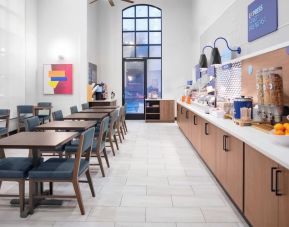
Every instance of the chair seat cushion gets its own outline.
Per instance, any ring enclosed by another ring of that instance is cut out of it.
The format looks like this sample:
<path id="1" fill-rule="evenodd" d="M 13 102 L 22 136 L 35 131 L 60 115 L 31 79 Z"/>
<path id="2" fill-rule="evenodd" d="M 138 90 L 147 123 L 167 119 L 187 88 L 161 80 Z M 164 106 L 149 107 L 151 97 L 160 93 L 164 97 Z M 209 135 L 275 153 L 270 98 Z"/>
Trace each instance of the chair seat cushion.
<path id="1" fill-rule="evenodd" d="M 79 139 L 78 139 L 71 141 L 71 143 L 65 146 L 65 152 L 70 153 L 76 153 L 78 148 L 79 143 Z M 92 147 L 92 151 L 95 151 L 96 149 L 97 143 L 94 139 Z"/>
<path id="2" fill-rule="evenodd" d="M 0 160 L 0 178 L 3 179 L 22 179 L 27 177 L 28 171 L 32 169 L 33 167 L 33 165 L 32 158 L 12 157 L 8 157 L 10 158 L 5 158 Z"/>
<path id="3" fill-rule="evenodd" d="M 0 135 L 7 134 L 7 128 L 3 127 L 0 127 Z"/>
<path id="4" fill-rule="evenodd" d="M 75 159 L 71 158 L 72 159 L 52 158 L 51 158 L 37 167 L 29 171 L 29 177 L 30 179 L 47 180 L 67 180 L 72 179 L 74 166 Z M 80 163 L 79 172 L 79 176 L 83 174 L 85 170 L 89 168 L 89 161 L 82 159 L 81 159 Z"/>

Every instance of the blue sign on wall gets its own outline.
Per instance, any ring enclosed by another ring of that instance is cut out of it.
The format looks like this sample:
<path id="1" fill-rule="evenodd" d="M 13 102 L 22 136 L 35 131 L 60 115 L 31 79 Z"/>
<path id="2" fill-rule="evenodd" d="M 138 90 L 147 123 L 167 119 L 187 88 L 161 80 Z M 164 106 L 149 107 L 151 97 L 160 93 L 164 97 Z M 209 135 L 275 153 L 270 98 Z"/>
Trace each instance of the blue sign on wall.
<path id="1" fill-rule="evenodd" d="M 275 31 L 278 29 L 278 0 L 256 0 L 248 6 L 248 41 L 251 42 L 257 39 Z"/>

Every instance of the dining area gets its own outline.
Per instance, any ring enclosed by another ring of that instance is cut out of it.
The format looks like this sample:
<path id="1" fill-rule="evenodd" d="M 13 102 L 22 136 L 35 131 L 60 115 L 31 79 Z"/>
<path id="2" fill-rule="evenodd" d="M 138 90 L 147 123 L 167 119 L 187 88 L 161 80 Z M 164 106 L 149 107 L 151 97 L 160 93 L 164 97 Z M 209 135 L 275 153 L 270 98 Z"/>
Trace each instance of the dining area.
<path id="1" fill-rule="evenodd" d="M 11 198 L 10 204 L 2 204 L 10 207 L 14 210 L 19 208 L 19 217 L 26 218 L 33 214 L 36 209 L 41 209 L 41 207 L 50 207 L 61 206 L 66 201 L 76 200 L 79 208 L 79 213 L 84 216 L 86 211 L 81 188 L 85 183 L 88 187 L 91 198 L 96 196 L 95 186 L 99 182 L 93 182 L 91 174 L 99 174 L 101 178 L 106 178 L 106 173 L 110 167 L 110 160 L 120 152 L 120 144 L 124 142 L 126 136 L 128 131 L 125 119 L 126 111 L 126 106 L 103 107 L 90 109 L 87 103 L 83 103 L 80 110 L 76 105 L 70 107 L 70 115 L 64 116 L 63 111 L 59 110 L 53 111 L 52 103 L 42 103 L 35 105 L 25 105 L 17 106 L 17 130 L 9 133 L 10 110 L 6 109 L 0 109 L 0 120 L 4 127 L 0 127 L 0 199 L 5 198 Z M 17 193 L 10 193 L 10 190 L 1 191 L 6 182 L 11 183 L 17 183 L 18 187 Z M 63 193 L 57 194 L 54 189 L 59 184 L 73 189 L 70 194 Z M 17 151 L 17 157 L 14 155 Z"/>

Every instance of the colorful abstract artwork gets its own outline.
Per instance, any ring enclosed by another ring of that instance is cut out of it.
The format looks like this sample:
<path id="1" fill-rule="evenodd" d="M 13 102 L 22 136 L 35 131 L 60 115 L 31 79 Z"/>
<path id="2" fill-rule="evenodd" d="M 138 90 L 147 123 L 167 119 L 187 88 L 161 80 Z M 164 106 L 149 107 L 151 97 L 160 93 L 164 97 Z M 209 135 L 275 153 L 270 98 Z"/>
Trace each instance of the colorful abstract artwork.
<path id="1" fill-rule="evenodd" d="M 71 64 L 50 64 L 48 65 L 44 65 L 44 94 L 52 95 L 55 94 L 72 94 L 73 80 L 73 65 Z"/>

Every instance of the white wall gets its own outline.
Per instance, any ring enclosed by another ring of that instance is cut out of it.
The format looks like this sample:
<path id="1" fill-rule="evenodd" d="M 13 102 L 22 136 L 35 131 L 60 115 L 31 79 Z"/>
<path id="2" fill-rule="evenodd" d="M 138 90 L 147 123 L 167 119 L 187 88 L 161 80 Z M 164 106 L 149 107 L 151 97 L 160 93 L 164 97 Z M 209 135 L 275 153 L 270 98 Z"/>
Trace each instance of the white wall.
<path id="1" fill-rule="evenodd" d="M 90 62 L 96 64 L 97 64 L 97 56 L 98 46 L 97 44 L 99 43 L 98 38 L 97 28 L 98 24 L 98 9 L 97 4 L 88 4 L 87 7 L 87 50 L 88 62 Z"/>
<path id="2" fill-rule="evenodd" d="M 192 6 L 192 13 L 193 17 L 192 19 L 193 37 L 192 41 L 193 59 L 193 66 L 197 65 L 199 61 L 200 54 L 202 50 L 204 42 L 201 42 L 201 35 L 225 12 L 236 0 L 220 0 L 216 1 L 208 0 L 194 0 Z M 206 49 L 205 53 L 207 54 L 210 53 L 210 49 Z M 211 42 L 208 42 L 207 44 L 211 45 Z M 202 43 L 202 45 L 199 44 Z"/>
<path id="3" fill-rule="evenodd" d="M 236 0 L 234 4 L 230 6 L 228 10 L 217 20 L 215 22 L 209 29 L 205 31 L 201 37 L 201 44 L 202 46 L 209 43 L 212 43 L 213 40 L 219 36 L 223 36 L 227 38 L 230 44 L 234 46 L 242 46 L 242 55 L 250 54 L 281 43 L 288 42 L 289 40 L 288 36 L 289 32 L 289 18 L 288 14 L 289 6 L 289 0 L 278 0 L 279 7 L 279 29 L 278 31 L 261 38 L 253 42 L 249 43 L 247 36 L 248 36 L 247 25 L 248 21 L 247 16 L 247 9 L 248 5 L 253 1 L 251 0 Z M 222 45 L 222 42 L 219 43 Z"/>
<path id="4" fill-rule="evenodd" d="M 64 114 L 68 114 L 70 111 L 69 107 L 73 105 L 79 105 L 86 101 L 87 68 L 87 2 L 84 0 L 38 0 L 38 66 L 36 98 L 36 101 L 50 101 L 53 103 L 54 111 L 60 109 L 64 111 Z M 43 95 L 43 64 L 52 64 L 54 63 L 73 64 L 73 95 Z M 64 60 L 59 60 L 57 56 L 62 55 L 64 56 Z"/>
<path id="5" fill-rule="evenodd" d="M 135 4 L 150 4 L 161 8 L 163 15 L 163 98 L 178 98 L 182 95 L 186 81 L 191 79 L 192 67 L 192 55 L 191 46 L 193 33 L 191 24 L 192 18 L 192 0 L 186 0 L 179 1 L 174 0 L 136 0 Z M 119 1 L 115 1 L 116 7 L 110 7 L 107 1 L 99 1 L 95 4 L 97 7 L 96 32 L 98 37 L 97 44 L 97 49 L 96 56 L 93 58 L 97 60 L 98 70 L 98 79 L 109 84 L 109 91 L 114 90 L 119 103 L 121 103 L 122 85 L 122 37 L 122 20 L 122 9 L 132 5 Z"/>

